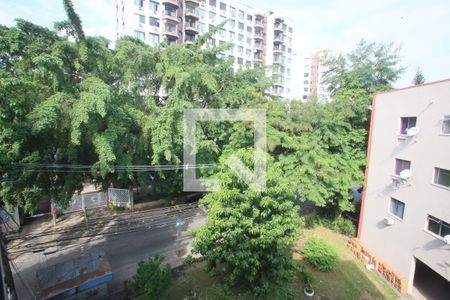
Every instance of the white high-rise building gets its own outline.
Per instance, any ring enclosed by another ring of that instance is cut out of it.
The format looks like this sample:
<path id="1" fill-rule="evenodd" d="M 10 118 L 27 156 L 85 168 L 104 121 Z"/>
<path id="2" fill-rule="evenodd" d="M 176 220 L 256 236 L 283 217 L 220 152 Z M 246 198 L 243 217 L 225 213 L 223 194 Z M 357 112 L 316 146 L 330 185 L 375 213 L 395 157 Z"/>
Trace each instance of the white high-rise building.
<path id="1" fill-rule="evenodd" d="M 294 92 L 293 97 L 300 100 L 305 101 L 309 100 L 312 97 L 317 97 L 318 102 L 329 102 L 331 99 L 328 89 L 328 85 L 324 81 L 324 74 L 327 70 L 324 63 L 327 57 L 335 54 L 328 50 L 321 50 L 310 54 L 295 54 L 294 57 L 296 68 L 294 76 L 295 82 L 293 88 Z"/>
<path id="2" fill-rule="evenodd" d="M 227 0 L 220 1 L 214 0 L 114 0 L 116 38 L 127 35 L 135 37 L 154 47 L 163 40 L 169 43 L 193 43 L 199 35 L 203 34 L 213 27 L 227 20 L 225 25 L 207 43 L 215 46 L 231 42 L 232 48 L 223 54 L 233 60 L 235 70 L 245 66 L 266 65 L 272 65 L 274 68 L 267 70 L 267 75 L 275 76 L 275 84 L 270 89 L 270 94 L 286 99 L 292 99 L 291 81 L 293 44 L 293 29 L 290 21 L 271 12 L 262 12 L 239 1 Z"/>

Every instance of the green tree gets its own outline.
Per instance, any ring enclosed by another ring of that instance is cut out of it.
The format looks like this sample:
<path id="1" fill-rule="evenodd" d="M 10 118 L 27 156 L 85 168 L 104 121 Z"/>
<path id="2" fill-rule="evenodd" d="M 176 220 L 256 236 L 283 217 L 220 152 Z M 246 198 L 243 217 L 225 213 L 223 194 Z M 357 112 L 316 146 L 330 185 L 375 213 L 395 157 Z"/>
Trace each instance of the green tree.
<path id="1" fill-rule="evenodd" d="M 416 71 L 415 75 L 414 75 L 412 83 L 415 85 L 419 85 L 425 83 L 425 76 L 424 76 L 422 71 L 419 67 Z"/>
<path id="2" fill-rule="evenodd" d="M 172 281 L 172 276 L 170 267 L 168 264 L 164 267 L 160 266 L 164 260 L 164 256 L 157 255 L 153 257 L 139 262 L 137 272 L 128 282 L 128 285 L 131 289 L 134 295 L 138 296 L 141 294 L 145 294 L 149 300 L 160 299 L 165 299 L 165 295 Z"/>
<path id="3" fill-rule="evenodd" d="M 301 223 L 298 214 L 298 207 L 293 206 L 292 199 L 294 193 L 292 184 L 283 176 L 277 163 L 270 161 L 267 173 L 267 190 L 263 192 L 256 192 L 249 189 L 244 181 L 238 177 L 234 171 L 225 166 L 226 153 L 221 159 L 222 167 L 216 178 L 221 179 L 222 189 L 218 192 L 210 193 L 203 198 L 202 203 L 208 210 L 208 219 L 206 224 L 197 232 L 193 247 L 194 251 L 207 257 L 208 266 L 211 270 L 216 267 L 225 272 L 227 288 L 239 284 L 245 288 L 249 288 L 258 296 L 269 298 L 276 290 L 281 291 L 280 287 L 287 283 L 291 275 L 292 257 L 289 248 L 296 240 Z M 240 149 L 234 152 L 248 167 L 253 165 L 253 151 L 249 149 Z"/>

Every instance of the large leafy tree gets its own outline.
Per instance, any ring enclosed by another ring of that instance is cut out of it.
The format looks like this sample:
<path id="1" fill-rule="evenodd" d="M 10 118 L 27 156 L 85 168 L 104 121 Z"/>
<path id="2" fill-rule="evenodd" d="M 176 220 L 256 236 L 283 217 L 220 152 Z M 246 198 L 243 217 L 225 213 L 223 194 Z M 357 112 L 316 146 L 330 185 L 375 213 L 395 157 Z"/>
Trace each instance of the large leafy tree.
<path id="1" fill-rule="evenodd" d="M 215 176 L 221 181 L 222 189 L 218 192 L 211 193 L 205 196 L 201 203 L 208 209 L 208 219 L 206 225 L 197 232 L 194 244 L 194 251 L 206 256 L 209 269 L 219 268 L 225 273 L 227 288 L 237 284 L 250 289 L 258 296 L 269 298 L 275 294 L 284 291 L 283 286 L 289 281 L 292 257 L 289 248 L 295 241 L 298 235 L 298 229 L 301 224 L 298 214 L 298 207 L 293 206 L 294 186 L 287 177 L 283 176 L 281 169 L 278 163 L 270 161 L 267 173 L 267 189 L 261 193 L 249 189 L 246 183 L 232 170 L 225 165 L 225 160 L 229 153 L 225 153 L 221 159 L 221 165 L 220 172 Z M 251 168 L 253 164 L 253 152 L 251 148 L 242 148 L 233 152 L 246 166 Z"/>
<path id="2" fill-rule="evenodd" d="M 182 155 L 182 117 L 184 108 L 217 108 L 238 107 L 245 101 L 251 102 L 262 98 L 268 82 L 264 79 L 262 70 L 244 70 L 234 73 L 230 72 L 231 62 L 219 58 L 219 54 L 228 46 L 209 48 L 203 47 L 204 43 L 218 28 L 205 35 L 191 47 L 183 45 L 170 46 L 163 43 L 157 48 L 150 47 L 135 39 L 126 37 L 117 41 L 115 49 L 110 49 L 107 40 L 101 37 L 89 37 L 84 34 L 81 21 L 76 13 L 70 0 L 64 0 L 68 20 L 56 23 L 54 31 L 18 19 L 16 27 L 9 28 L 2 26 L 0 30 L 0 68 L 1 80 L 0 89 L 1 109 L 0 122 L 1 186 L 0 193 L 2 202 L 9 205 L 19 205 L 31 212 L 43 196 L 49 196 L 55 201 L 64 204 L 85 180 L 93 180 L 105 187 L 112 185 L 124 187 L 134 184 L 145 188 L 151 184 L 159 191 L 170 192 L 181 191 L 181 172 L 135 173 L 125 168 L 117 169 L 118 165 L 181 164 Z M 214 142 L 206 142 L 201 145 L 205 157 L 217 158 L 221 151 L 220 143 L 224 142 L 226 133 L 222 139 Z M 92 166 L 91 170 L 79 169 L 59 170 L 50 166 L 63 164 L 78 166 Z M 201 124 L 206 135 L 221 128 L 214 124 Z M 25 168 L 19 165 L 46 164 L 47 169 L 32 167 Z"/>

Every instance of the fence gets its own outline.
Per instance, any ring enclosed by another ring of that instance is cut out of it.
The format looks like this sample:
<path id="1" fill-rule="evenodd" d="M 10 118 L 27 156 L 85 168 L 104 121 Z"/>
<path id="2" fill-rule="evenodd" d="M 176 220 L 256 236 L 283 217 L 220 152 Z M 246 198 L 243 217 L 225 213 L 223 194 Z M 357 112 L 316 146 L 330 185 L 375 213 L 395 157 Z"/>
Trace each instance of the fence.
<path id="1" fill-rule="evenodd" d="M 108 202 L 113 205 L 118 206 L 126 206 L 130 208 L 133 208 L 133 204 L 131 191 L 127 189 L 108 188 Z"/>
<path id="2" fill-rule="evenodd" d="M 105 192 L 94 192 L 90 193 L 78 195 L 74 195 L 69 202 L 69 204 L 66 208 L 61 210 L 64 213 L 70 213 L 80 211 L 82 211 L 86 209 L 90 209 L 102 207 L 106 206 L 106 196 Z M 52 203 L 52 207 L 56 205 Z"/>
<path id="3" fill-rule="evenodd" d="M 107 193 L 103 192 L 95 192 L 78 195 L 74 195 L 69 202 L 68 206 L 64 209 L 57 205 L 52 202 L 52 207 L 56 207 L 60 209 L 63 213 L 71 213 L 95 208 L 106 207 L 108 202 L 113 205 L 118 206 L 125 206 L 133 209 L 133 199 L 131 191 L 127 189 L 123 189 L 109 188 Z"/>

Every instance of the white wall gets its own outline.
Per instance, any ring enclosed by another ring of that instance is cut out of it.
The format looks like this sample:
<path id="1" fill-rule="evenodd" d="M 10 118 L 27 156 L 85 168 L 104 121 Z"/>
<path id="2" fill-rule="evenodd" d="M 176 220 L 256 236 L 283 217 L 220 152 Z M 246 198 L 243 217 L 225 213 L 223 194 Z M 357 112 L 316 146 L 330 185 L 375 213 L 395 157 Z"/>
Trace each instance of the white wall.
<path id="1" fill-rule="evenodd" d="M 412 283 L 414 269 L 410 267 L 415 256 L 442 276 L 450 281 L 450 245 L 446 245 L 442 238 L 437 237 L 425 230 L 428 213 L 450 224 L 450 189 L 433 185 L 434 166 L 450 170 L 450 136 L 440 135 L 443 115 L 450 114 L 450 81 L 438 83 L 376 95 L 376 99 L 369 169 L 361 236 L 362 241 L 382 260 L 389 264 Z M 408 181 L 412 184 L 395 190 L 392 186 L 392 176 L 396 157 L 411 161 L 412 178 Z M 414 138 L 398 139 L 400 117 L 417 116 L 417 125 L 421 130 Z M 389 202 L 391 197 L 406 203 L 403 221 L 395 218 L 395 224 L 390 226 L 384 225 L 383 218 L 388 215 Z"/>

